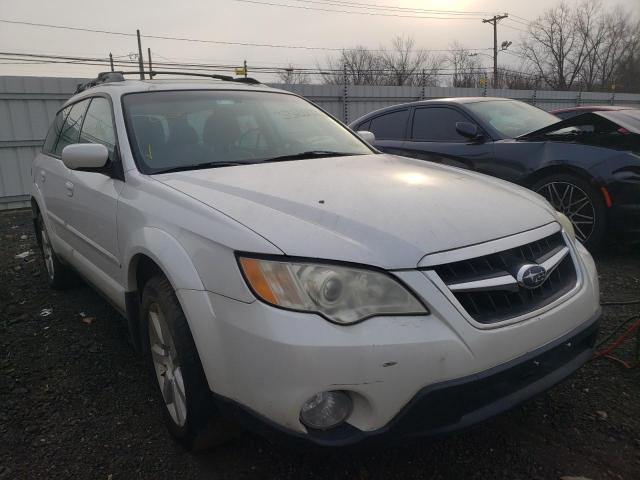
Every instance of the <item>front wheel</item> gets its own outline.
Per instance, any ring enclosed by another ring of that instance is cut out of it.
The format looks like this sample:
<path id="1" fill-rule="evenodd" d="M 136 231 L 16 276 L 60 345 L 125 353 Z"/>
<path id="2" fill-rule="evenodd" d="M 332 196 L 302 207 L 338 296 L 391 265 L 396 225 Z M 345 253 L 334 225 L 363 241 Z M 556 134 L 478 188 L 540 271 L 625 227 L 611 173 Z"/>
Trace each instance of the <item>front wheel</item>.
<path id="1" fill-rule="evenodd" d="M 587 182 L 579 177 L 568 174 L 558 174 L 541 179 L 532 187 L 534 191 L 542 195 L 552 204 L 554 208 L 567 216 L 573 224 L 577 239 L 585 245 L 590 251 L 595 251 L 602 246 L 606 233 L 606 207 L 600 192 Z"/>
<path id="2" fill-rule="evenodd" d="M 186 319 L 173 289 L 167 279 L 160 275 L 149 280 L 145 286 L 142 297 L 141 316 L 142 334 L 146 341 L 144 346 L 148 364 L 153 378 L 159 389 L 159 395 L 162 400 L 165 423 L 171 434 L 189 450 L 202 450 L 223 442 L 229 438 L 231 429 L 219 416 L 211 399 L 211 393 Z"/>

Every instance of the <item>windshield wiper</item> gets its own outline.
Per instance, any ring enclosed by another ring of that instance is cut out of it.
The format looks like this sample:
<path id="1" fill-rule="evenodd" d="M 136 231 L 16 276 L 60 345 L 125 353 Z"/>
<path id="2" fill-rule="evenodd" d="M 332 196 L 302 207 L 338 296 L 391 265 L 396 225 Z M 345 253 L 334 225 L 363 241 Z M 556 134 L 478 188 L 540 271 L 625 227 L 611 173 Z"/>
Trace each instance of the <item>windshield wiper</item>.
<path id="1" fill-rule="evenodd" d="M 197 164 L 188 165 L 172 167 L 165 169 L 153 172 L 153 174 L 159 174 L 201 169 L 216 168 L 242 165 L 255 164 L 255 161 L 222 161 L 218 162 L 214 161 L 215 162 L 205 162 Z"/>
<path id="2" fill-rule="evenodd" d="M 311 151 L 307 151 L 294 154 L 278 156 L 261 160 L 260 163 L 275 162 L 307 159 L 328 157 L 341 156 L 347 156 L 358 155 L 353 153 L 335 151 L 319 150 L 313 150 Z"/>

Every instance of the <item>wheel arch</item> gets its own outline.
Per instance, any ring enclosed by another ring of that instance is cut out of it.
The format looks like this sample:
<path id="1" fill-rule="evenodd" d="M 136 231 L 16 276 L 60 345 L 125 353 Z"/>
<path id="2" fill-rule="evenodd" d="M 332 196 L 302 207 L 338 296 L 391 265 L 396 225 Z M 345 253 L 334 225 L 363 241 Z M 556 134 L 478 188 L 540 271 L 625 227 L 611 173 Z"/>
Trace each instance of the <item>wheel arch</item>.
<path id="1" fill-rule="evenodd" d="M 553 164 L 545 167 L 532 173 L 523 180 L 522 185 L 531 189 L 537 182 L 544 178 L 552 175 L 563 174 L 574 175 L 589 183 L 597 188 L 599 185 L 593 175 L 592 175 L 586 170 L 572 165 L 564 164 Z"/>
<path id="2" fill-rule="evenodd" d="M 579 187 L 583 190 L 588 187 L 590 191 L 585 190 L 585 194 L 592 198 L 591 202 L 594 214 L 590 233 L 584 238 L 580 238 L 590 251 L 597 251 L 603 243 L 606 236 L 609 219 L 608 207 L 611 207 L 611 200 L 607 189 L 597 178 L 586 170 L 572 165 L 561 164 L 559 165 L 552 165 L 539 170 L 529 177 L 523 185 L 533 190 L 540 184 L 544 184 L 545 180 L 550 179 L 555 176 L 562 175 L 574 178 Z M 574 228 L 579 228 L 574 222 Z M 584 186 L 579 186 L 581 182 Z M 571 214 L 568 218 L 572 219 Z"/>
<path id="3" fill-rule="evenodd" d="M 125 266 L 125 298 L 126 314 L 130 337 L 135 350 L 139 353 L 141 352 L 141 336 L 139 328 L 139 310 L 142 293 L 144 286 L 149 279 L 158 274 L 164 275 L 174 289 L 205 290 L 202 281 L 188 254 L 175 238 L 163 231 L 155 228 L 145 228 L 132 236 L 132 241 L 127 251 Z"/>

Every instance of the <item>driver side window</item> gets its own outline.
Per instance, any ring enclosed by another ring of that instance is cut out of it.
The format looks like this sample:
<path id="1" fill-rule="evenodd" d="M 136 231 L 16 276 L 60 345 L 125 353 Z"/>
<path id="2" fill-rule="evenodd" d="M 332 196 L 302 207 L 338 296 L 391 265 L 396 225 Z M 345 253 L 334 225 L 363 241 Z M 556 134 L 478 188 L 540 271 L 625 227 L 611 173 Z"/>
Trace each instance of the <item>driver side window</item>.
<path id="1" fill-rule="evenodd" d="M 106 98 L 100 97 L 96 97 L 92 99 L 85 116 L 80 137 L 80 143 L 98 143 L 104 145 L 109 150 L 109 157 L 112 161 L 115 150 L 115 133 L 110 103 Z"/>
<path id="2" fill-rule="evenodd" d="M 465 143 L 469 140 L 457 132 L 456 127 L 456 122 L 465 122 L 469 123 L 469 120 L 461 113 L 454 109 L 445 107 L 430 107 L 428 108 L 416 108 L 414 115 L 411 136 L 411 141 L 454 143 Z"/>

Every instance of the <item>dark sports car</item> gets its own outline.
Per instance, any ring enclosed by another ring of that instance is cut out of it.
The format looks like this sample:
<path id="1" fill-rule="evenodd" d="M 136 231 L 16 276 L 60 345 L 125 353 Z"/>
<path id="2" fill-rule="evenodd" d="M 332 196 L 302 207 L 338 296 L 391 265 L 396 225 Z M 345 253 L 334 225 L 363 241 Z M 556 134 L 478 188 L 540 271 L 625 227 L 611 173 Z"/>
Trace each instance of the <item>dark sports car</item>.
<path id="1" fill-rule="evenodd" d="M 374 146 L 385 152 L 466 168 L 501 178 L 527 187 L 543 195 L 558 210 L 566 214 L 572 221 L 578 238 L 590 249 L 596 250 L 607 237 L 625 233 L 640 239 L 640 110 L 608 110 L 588 112 L 563 120 L 526 103 L 508 99 L 479 97 L 475 98 L 454 98 L 423 101 L 393 106 L 370 113 L 351 123 L 352 130 L 372 132 L 375 136 Z"/>

